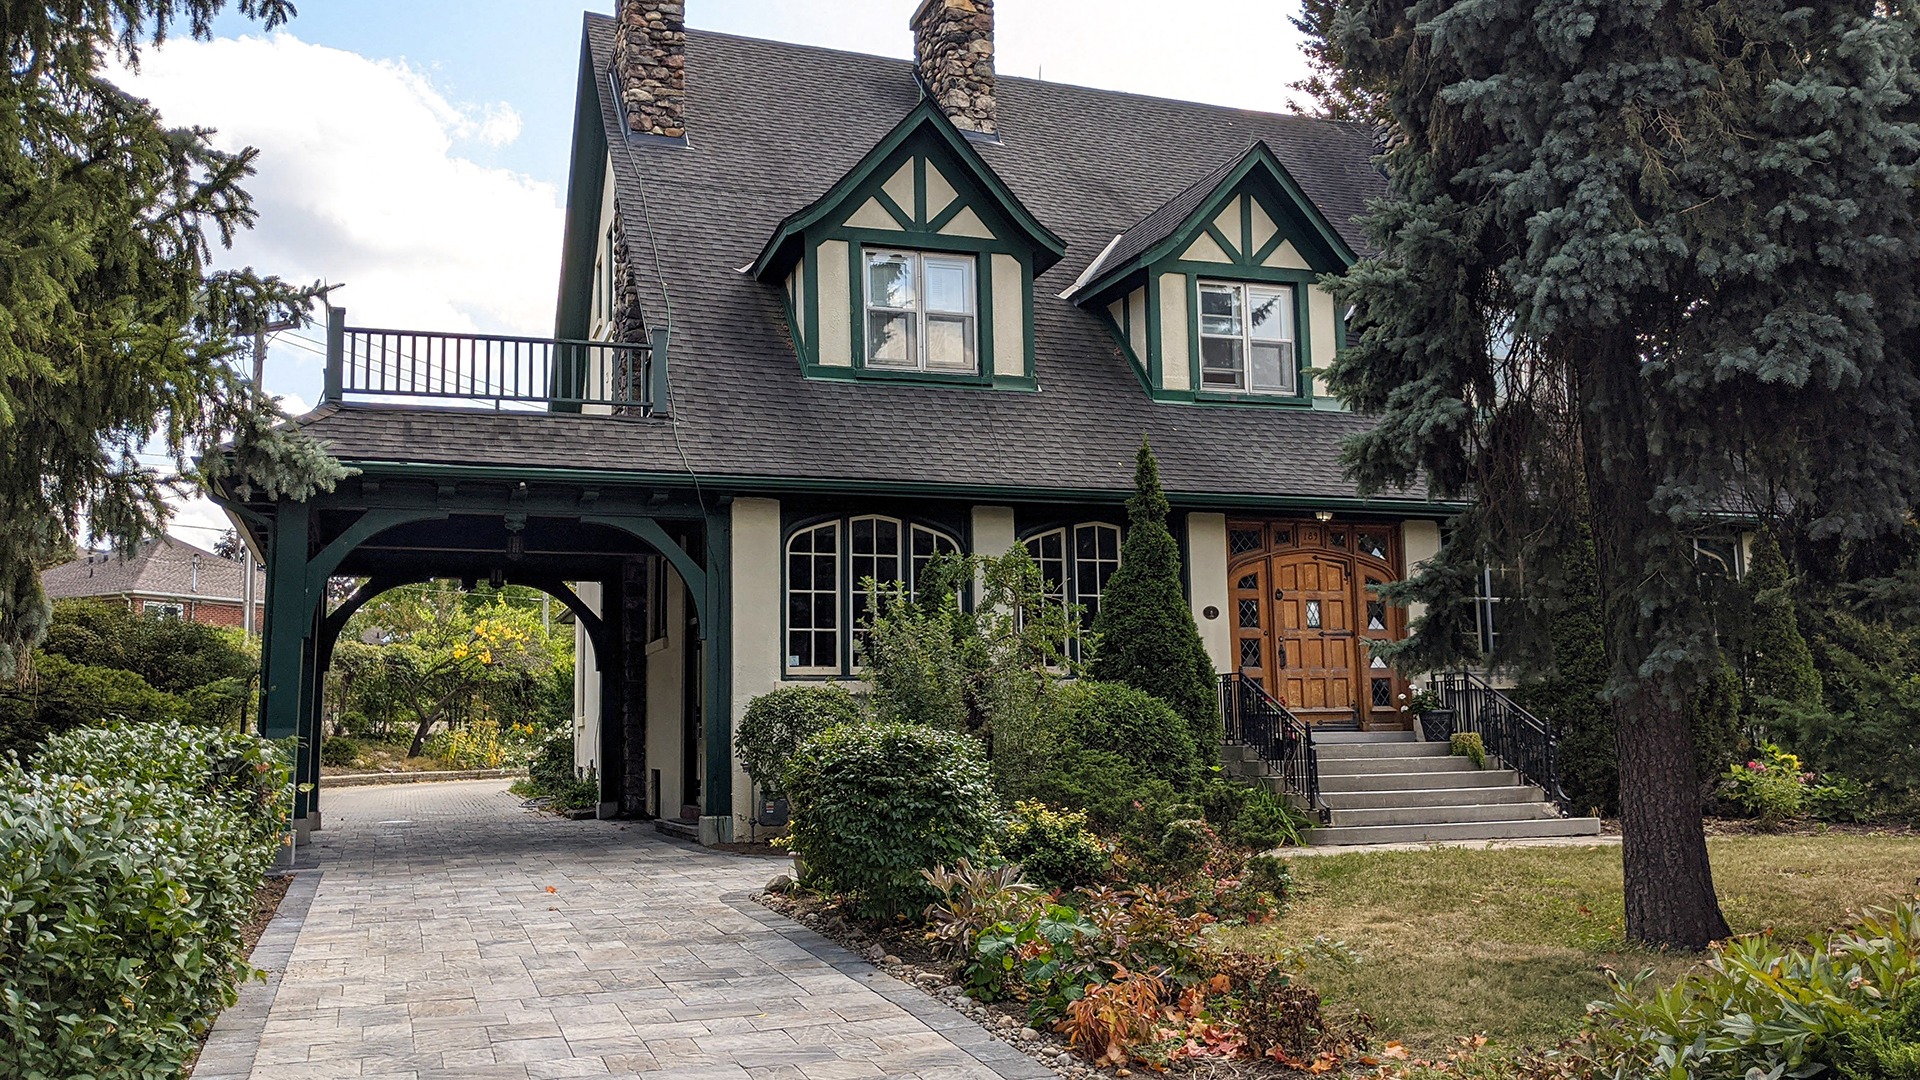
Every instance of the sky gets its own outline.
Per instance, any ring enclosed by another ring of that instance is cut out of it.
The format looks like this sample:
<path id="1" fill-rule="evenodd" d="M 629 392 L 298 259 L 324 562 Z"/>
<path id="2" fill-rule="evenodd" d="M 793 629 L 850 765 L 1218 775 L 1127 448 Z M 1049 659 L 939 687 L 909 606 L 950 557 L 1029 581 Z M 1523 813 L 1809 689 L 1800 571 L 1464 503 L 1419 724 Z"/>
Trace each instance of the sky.
<path id="1" fill-rule="evenodd" d="M 359 326 L 540 335 L 551 333 L 583 12 L 612 13 L 616 0 L 296 0 L 301 14 L 270 34 L 231 9 L 217 20 L 209 42 L 178 38 L 142 52 L 138 68 L 116 76 L 129 90 L 153 102 L 168 123 L 212 128 L 216 146 L 258 148 L 257 174 L 248 183 L 259 219 L 219 260 L 299 282 L 341 283 L 333 297 Z M 1290 0 L 997 0 L 997 72 L 1259 110 L 1285 111 L 1296 97 L 1288 86 L 1306 73 Z M 917 0 L 686 0 L 690 27 L 900 57 L 912 55 L 908 21 Z M 268 350 L 265 385 L 293 415 L 305 411 L 320 393 L 323 332 L 315 327 L 276 335 Z M 169 531 L 206 547 L 229 525 L 207 499 L 181 502 Z M 689 70 L 689 95 L 698 95 L 699 72 Z"/>

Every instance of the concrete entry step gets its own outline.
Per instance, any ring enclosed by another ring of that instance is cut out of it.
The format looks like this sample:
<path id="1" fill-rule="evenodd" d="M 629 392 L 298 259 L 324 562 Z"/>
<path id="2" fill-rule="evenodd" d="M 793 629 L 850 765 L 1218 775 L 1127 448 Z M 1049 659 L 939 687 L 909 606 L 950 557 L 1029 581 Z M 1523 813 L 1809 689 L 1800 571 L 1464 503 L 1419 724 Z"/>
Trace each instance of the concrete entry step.
<path id="1" fill-rule="evenodd" d="M 1543 800 L 1527 803 L 1461 804 L 1437 806 L 1381 807 L 1334 809 L 1331 814 L 1331 827 L 1478 823 L 1523 820 L 1560 820 L 1558 809 Z"/>
<path id="2" fill-rule="evenodd" d="M 1349 773 L 1321 774 L 1322 793 L 1334 792 L 1397 791 L 1442 788 L 1488 787 L 1520 785 L 1518 774 L 1511 770 L 1500 769 L 1470 770 L 1465 771 Z"/>
<path id="3" fill-rule="evenodd" d="M 1533 786 L 1516 784 L 1507 786 L 1457 787 L 1442 787 L 1399 790 L 1323 791 L 1322 800 L 1333 810 L 1396 807 L 1436 807 L 1466 805 L 1535 803 L 1544 801 L 1543 792 Z"/>
<path id="4" fill-rule="evenodd" d="M 1315 746 L 1318 759 L 1323 762 L 1363 759 L 1437 758 L 1451 757 L 1449 745 L 1440 743 L 1414 743 L 1393 741 L 1373 743 L 1341 743 Z"/>
<path id="5" fill-rule="evenodd" d="M 1600 821 L 1594 818 L 1556 818 L 1550 819 L 1402 825 L 1344 826 L 1317 827 L 1307 834 L 1309 843 L 1316 846 L 1339 845 L 1436 842 L 1442 841 L 1593 836 L 1600 833 Z"/>
<path id="6" fill-rule="evenodd" d="M 1352 744 L 1403 743 L 1418 742 L 1413 731 L 1374 732 L 1331 730 L 1315 728 L 1313 734 L 1316 747 Z"/>
<path id="7" fill-rule="evenodd" d="M 1322 777 L 1337 775 L 1400 773 L 1465 773 L 1485 771 L 1466 758 L 1443 754 L 1439 755 L 1401 756 L 1332 757 L 1322 754 L 1319 758 L 1319 770 Z"/>

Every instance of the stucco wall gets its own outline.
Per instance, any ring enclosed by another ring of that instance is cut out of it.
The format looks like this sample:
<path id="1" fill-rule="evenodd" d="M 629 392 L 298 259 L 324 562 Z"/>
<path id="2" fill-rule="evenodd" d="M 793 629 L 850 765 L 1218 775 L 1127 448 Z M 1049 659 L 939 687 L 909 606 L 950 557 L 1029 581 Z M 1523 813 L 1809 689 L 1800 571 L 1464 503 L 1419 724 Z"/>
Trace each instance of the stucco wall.
<path id="1" fill-rule="evenodd" d="M 1225 673 L 1232 671 L 1232 627 L 1229 619 L 1228 558 L 1226 517 L 1223 513 L 1195 513 L 1186 515 L 1189 556 L 1189 590 L 1193 615 L 1216 672 Z M 1205 611 L 1214 608 L 1214 617 L 1208 618 Z"/>

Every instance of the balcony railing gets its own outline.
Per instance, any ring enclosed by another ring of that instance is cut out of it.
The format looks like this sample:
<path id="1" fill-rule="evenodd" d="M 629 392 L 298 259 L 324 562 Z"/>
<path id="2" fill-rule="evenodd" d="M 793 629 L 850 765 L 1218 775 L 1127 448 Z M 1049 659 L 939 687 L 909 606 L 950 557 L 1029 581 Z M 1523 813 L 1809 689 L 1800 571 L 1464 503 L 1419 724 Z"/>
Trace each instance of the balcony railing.
<path id="1" fill-rule="evenodd" d="M 347 325 L 345 308 L 330 309 L 323 402 L 357 401 L 403 405 L 601 413 L 622 416 L 653 416 L 667 413 L 667 353 L 665 332 L 656 330 L 648 343 L 574 340 L 354 327 Z"/>

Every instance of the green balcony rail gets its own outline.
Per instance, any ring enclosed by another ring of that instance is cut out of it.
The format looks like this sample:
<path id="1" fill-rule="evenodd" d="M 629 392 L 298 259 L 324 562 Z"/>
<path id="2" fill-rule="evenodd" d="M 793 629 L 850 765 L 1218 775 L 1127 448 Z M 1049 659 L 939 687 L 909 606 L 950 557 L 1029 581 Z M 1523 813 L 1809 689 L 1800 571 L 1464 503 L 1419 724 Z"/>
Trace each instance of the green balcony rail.
<path id="1" fill-rule="evenodd" d="M 526 411 L 584 412 L 629 417 L 667 415 L 667 334 L 656 330 L 647 342 L 594 341 L 358 327 L 347 325 L 344 307 L 329 310 L 326 365 L 322 401 Z"/>

